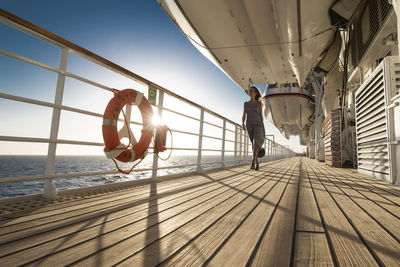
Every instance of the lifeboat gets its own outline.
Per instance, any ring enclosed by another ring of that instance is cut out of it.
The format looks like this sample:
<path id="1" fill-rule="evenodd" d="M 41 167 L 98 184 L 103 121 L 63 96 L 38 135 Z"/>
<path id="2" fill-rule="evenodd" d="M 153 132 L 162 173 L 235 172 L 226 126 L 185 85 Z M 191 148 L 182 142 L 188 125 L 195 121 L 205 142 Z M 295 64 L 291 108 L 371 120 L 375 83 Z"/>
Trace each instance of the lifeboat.
<path id="1" fill-rule="evenodd" d="M 269 121 L 277 127 L 286 138 L 288 138 L 293 135 L 299 135 L 301 143 L 306 143 L 307 133 L 307 129 L 312 122 L 311 119 L 314 112 L 315 103 L 311 90 L 299 87 L 298 84 L 286 83 L 287 84 L 275 85 L 268 85 L 263 98 L 265 102 L 265 107 L 264 112 L 267 119 Z"/>

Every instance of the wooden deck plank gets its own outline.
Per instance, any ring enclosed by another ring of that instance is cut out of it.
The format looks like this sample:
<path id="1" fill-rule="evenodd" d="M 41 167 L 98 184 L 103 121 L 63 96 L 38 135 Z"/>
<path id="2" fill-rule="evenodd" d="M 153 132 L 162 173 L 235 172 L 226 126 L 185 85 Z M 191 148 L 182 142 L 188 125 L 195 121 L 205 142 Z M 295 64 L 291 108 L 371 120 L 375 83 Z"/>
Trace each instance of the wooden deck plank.
<path id="1" fill-rule="evenodd" d="M 200 189 L 202 184 L 196 184 L 187 188 L 178 186 L 172 190 L 168 191 L 161 190 L 161 192 L 154 196 L 154 190 L 147 189 L 148 191 L 147 196 L 144 197 L 142 194 L 140 198 L 130 198 L 128 193 L 127 199 L 123 198 L 119 201 L 115 201 L 108 205 L 103 204 L 102 202 L 94 207 L 92 206 L 87 209 L 74 210 L 70 212 L 63 213 L 39 220 L 36 220 L 30 224 L 27 222 L 11 226 L 7 228 L 8 230 L 6 234 L 0 235 L 0 243 L 3 243 L 18 239 L 22 235 L 27 236 L 39 233 L 43 230 L 49 230 L 54 229 L 68 225 L 72 223 L 76 223 L 82 220 L 87 220 L 103 214 L 108 214 L 117 210 L 119 210 L 123 207 L 128 209 L 132 207 L 137 210 L 136 205 L 145 204 L 156 197 L 159 198 L 170 195 L 175 196 L 179 196 L 180 193 L 185 192 L 185 189 L 192 189 L 196 191 Z M 213 183 L 209 178 L 205 185 L 205 187 Z"/>
<path id="2" fill-rule="evenodd" d="M 298 206 L 296 228 L 297 231 L 312 232 L 324 232 L 324 231 L 314 195 L 308 177 L 301 176 L 300 182 L 298 202 Z M 306 172 L 305 171 L 303 165 L 302 167 L 302 173 Z"/>
<path id="3" fill-rule="evenodd" d="M 84 220 L 90 218 L 90 214 L 99 215 L 102 213 L 107 214 L 117 209 L 121 209 L 121 206 L 129 207 L 146 203 L 154 197 L 154 191 L 147 187 L 147 192 L 146 196 L 141 195 L 139 198 L 131 198 L 127 191 L 127 198 L 122 198 L 118 201 L 113 201 L 110 206 L 101 203 L 95 206 L 91 205 L 92 210 L 85 212 L 85 210 L 78 210 L 74 209 L 69 213 L 67 212 L 56 215 L 50 218 L 45 218 L 38 221 L 22 223 L 17 225 L 13 225 L 7 228 L 6 234 L 8 234 L 26 229 L 30 229 L 35 232 L 39 232 L 39 228 L 49 229 L 54 227 L 67 225 L 70 221 L 74 223 L 79 222 L 79 215 L 83 216 Z M 201 188 L 205 188 L 209 186 L 213 186 L 214 181 L 207 179 L 200 183 L 190 185 L 181 187 L 179 184 L 168 191 L 157 192 L 157 197 L 159 199 L 170 196 L 179 197 L 180 195 L 200 190 Z M 216 177 L 215 179 L 228 179 L 235 176 L 228 175 Z M 4 240 L 4 236 L 0 235 L 0 241 Z M 238 177 L 244 178 L 240 174 Z"/>
<path id="4" fill-rule="evenodd" d="M 35 208 L 29 209 L 22 211 L 15 211 L 8 215 L 4 215 L 11 218 L 12 223 L 18 223 L 24 220 L 29 220 L 31 216 L 44 216 L 51 215 L 51 212 L 56 212 L 63 208 L 77 209 L 75 204 L 86 204 L 88 205 L 99 202 L 103 199 L 106 199 L 110 201 L 113 199 L 118 199 L 121 197 L 137 196 L 148 193 L 148 182 L 147 184 L 137 185 L 128 185 L 124 186 L 122 185 L 118 188 L 108 193 L 106 189 L 91 190 L 79 192 L 76 192 L 68 194 L 67 191 L 61 195 L 60 194 L 56 200 L 47 200 L 42 198 L 37 200 L 33 200 L 34 203 L 38 203 Z M 0 199 L 0 208 L 5 208 L 11 205 L 17 205 L 20 203 L 8 203 L 8 201 L 2 202 L 5 199 Z M 176 185 L 173 181 L 166 181 L 159 184 L 166 188 Z M 187 184 L 194 183 L 196 180 L 184 180 L 184 178 L 176 178 L 182 181 L 182 185 Z M 41 217 L 33 217 L 30 219 L 34 220 Z M 130 194 L 132 188 L 136 189 Z M 200 175 L 198 179 L 201 179 Z M 45 212 L 50 212 L 46 214 Z"/>
<path id="5" fill-rule="evenodd" d="M 324 233 L 308 232 L 296 232 L 295 243 L 294 261 L 293 262 L 295 266 L 334 266 L 334 264 L 326 237 Z"/>
<path id="6" fill-rule="evenodd" d="M 333 169 L 314 160 L 302 158 L 302 172 L 294 167 L 300 157 L 261 163 L 259 172 L 251 171 L 245 166 L 222 169 L 218 171 L 170 180 L 158 181 L 144 185 L 108 191 L 99 190 L 89 195 L 67 196 L 56 202 L 38 201 L 34 203 L 18 202 L 14 210 L 9 209 L 10 218 L 0 221 L 0 265 L 11 266 L 26 264 L 32 266 L 57 266 L 71 264 L 78 266 L 106 266 L 116 264 L 129 266 L 174 265 L 182 266 L 193 265 L 267 265 L 277 263 L 281 266 L 343 265 L 366 266 L 382 265 L 393 266 L 399 265 L 400 245 L 400 218 L 398 213 L 399 187 L 364 176 L 348 169 Z M 18 205 L 28 205 L 28 210 L 18 211 Z M 290 173 L 292 181 L 288 183 Z"/>
<path id="7" fill-rule="evenodd" d="M 94 264 L 106 254 L 106 258 L 107 262 L 116 262 L 128 256 L 134 251 L 140 250 L 150 242 L 158 238 L 160 234 L 166 234 L 193 219 L 208 211 L 212 207 L 217 206 L 225 202 L 230 203 L 229 199 L 238 194 L 238 190 L 249 190 L 263 182 L 259 179 L 255 178 L 250 180 L 245 183 L 233 188 L 223 188 L 213 194 L 209 194 L 169 210 L 149 216 L 147 219 L 121 227 L 114 231 L 103 234 L 94 236 L 88 236 L 93 238 L 78 245 L 51 255 L 44 259 L 34 263 L 38 263 L 50 265 L 57 263 L 59 258 L 63 258 L 63 261 L 69 264 L 74 262 L 79 258 L 85 258 L 81 264 L 85 264 L 86 260 Z M 49 251 L 49 248 L 44 248 L 45 251 Z M 104 227 L 109 226 L 106 223 Z"/>
<path id="8" fill-rule="evenodd" d="M 293 264 L 297 266 L 330 266 L 334 265 L 333 257 L 329 247 L 327 237 L 321 218 L 313 191 L 305 168 L 302 163 L 302 174 L 300 178 L 300 183 L 297 214 L 296 227 L 295 243 L 293 259 Z"/>
<path id="9" fill-rule="evenodd" d="M 352 226 L 362 238 L 363 243 L 365 243 L 368 248 L 378 261 L 380 265 L 389 266 L 400 266 L 400 244 L 390 235 L 374 220 L 362 209 L 357 205 L 337 187 L 326 178 L 322 177 L 318 177 L 318 178 L 324 187 L 335 201 L 345 216 L 352 225 Z"/>
<path id="10" fill-rule="evenodd" d="M 2 234 L 2 228 L 6 227 L 10 230 L 10 225 L 15 225 L 26 222 L 31 224 L 40 219 L 47 219 L 51 221 L 51 216 L 56 216 L 70 212 L 79 211 L 83 208 L 88 208 L 92 209 L 98 206 L 111 205 L 115 202 L 123 200 L 132 201 L 138 198 L 146 198 L 151 192 L 148 184 L 142 186 L 136 187 L 134 191 L 131 190 L 132 187 L 124 190 L 121 192 L 117 192 L 110 194 L 100 194 L 95 198 L 91 197 L 78 200 L 73 200 L 66 203 L 62 202 L 61 203 L 45 205 L 37 209 L 29 210 L 22 212 L 16 212 L 11 215 L 19 217 L 12 218 L 6 222 L 2 222 L 0 226 L 0 234 Z M 212 183 L 210 181 L 201 175 L 185 181 L 183 179 L 180 184 L 178 181 L 168 181 L 159 183 L 158 193 L 160 194 L 171 191 L 171 189 L 182 188 L 186 186 L 191 186 L 195 187 L 204 182 Z"/>
<path id="11" fill-rule="evenodd" d="M 354 183 L 340 177 L 341 178 L 329 178 L 329 180 L 332 184 L 336 186 L 348 197 L 368 214 L 372 218 L 376 221 L 390 234 L 400 243 L 400 228 L 398 227 L 400 224 L 400 218 L 392 213 L 387 209 L 385 209 L 381 202 L 375 200 L 370 198 L 370 194 L 376 195 L 376 193 L 370 193 L 370 191 L 366 191 L 354 186 Z"/>
<path id="12" fill-rule="evenodd" d="M 281 181 L 285 179 L 285 174 L 281 174 L 280 177 L 272 178 L 274 179 L 269 178 L 269 181 L 255 191 L 250 195 L 246 196 L 246 198 L 232 209 L 225 213 L 212 214 L 215 216 L 215 220 L 211 220 L 207 217 L 207 222 L 198 223 L 192 222 L 179 229 L 173 233 L 163 238 L 136 254 L 120 263 L 123 266 L 136 266 L 143 262 L 144 262 L 146 266 L 151 266 L 164 261 L 177 250 L 182 247 L 187 243 L 193 243 L 192 239 L 199 234 L 212 228 L 211 232 L 215 235 L 225 238 L 229 238 L 231 232 L 238 228 L 234 226 L 240 226 L 239 230 L 246 228 L 241 222 L 251 220 L 250 217 L 258 211 L 259 203 L 264 202 L 264 197 L 270 192 L 271 188 L 275 189 L 288 182 Z M 198 250 L 195 257 L 203 260 L 203 261 L 207 259 L 206 254 L 198 255 Z M 197 243 L 201 246 L 208 243 L 210 247 L 210 240 L 204 240 L 203 238 L 202 243 Z M 152 252 L 157 251 L 157 247 L 161 253 L 155 257 Z M 212 247 L 214 253 L 216 248 L 215 242 Z M 178 264 L 187 266 L 186 262 L 181 262 Z M 221 233 L 221 223 L 225 228 Z M 185 239 L 180 239 L 179 236 L 185 236 Z M 223 240 L 217 238 L 222 244 Z M 216 240 L 211 238 L 211 243 Z M 231 241 L 228 243 L 235 243 Z M 235 212 L 239 210 L 239 213 Z"/>
<path id="13" fill-rule="evenodd" d="M 397 196 L 400 196 L 400 186 L 396 185 L 380 180 L 376 178 L 367 176 L 359 173 L 357 169 L 347 169 L 343 171 L 345 172 L 347 177 L 351 177 L 355 179 L 353 180 L 360 181 L 368 181 L 369 183 L 373 183 L 376 187 L 382 190 L 390 193 Z"/>
<path id="14" fill-rule="evenodd" d="M 29 250 L 24 250 L 16 254 L 20 259 L 24 259 L 28 261 L 48 255 L 49 264 L 54 264 L 58 254 L 67 259 L 67 255 L 71 253 L 79 253 L 84 256 L 85 247 L 88 254 L 93 253 L 92 249 L 96 247 L 94 244 L 100 240 L 104 240 L 104 246 L 115 243 L 126 237 L 133 236 L 158 223 L 163 220 L 167 220 L 180 213 L 186 212 L 202 201 L 209 201 L 216 197 L 224 197 L 223 193 L 228 189 L 222 188 L 209 192 L 189 201 L 182 205 L 169 209 L 163 211 L 159 213 L 155 212 L 151 215 L 147 214 L 145 217 L 138 220 L 136 218 L 136 214 L 106 223 L 107 215 L 102 217 L 105 223 L 100 224 L 96 227 L 79 231 L 77 235 L 68 236 L 42 245 L 40 250 L 33 248 Z M 252 179 L 239 186 L 244 186 L 257 181 L 257 179 Z M 12 259 L 12 255 L 5 257 L 5 260 Z M 71 262 L 77 258 L 72 255 Z M 150 213 L 148 209 L 143 213 Z"/>
<path id="15" fill-rule="evenodd" d="M 149 203 L 157 199 L 157 196 L 153 196 L 145 203 L 141 204 L 123 205 L 112 211 L 107 211 L 95 214 L 97 215 L 90 220 L 87 218 L 83 221 L 78 221 L 64 227 L 59 227 L 44 234 L 37 234 L 33 236 L 29 236 L 25 231 L 24 235 L 24 239 L 20 239 L 13 242 L 0 245 L 0 256 L 2 256 L 35 246 L 41 243 L 63 238 L 68 238 L 68 235 L 76 232 L 85 230 L 108 222 L 115 221 L 121 225 L 123 225 L 123 218 L 128 217 L 133 219 L 128 219 L 129 222 L 140 220 L 152 214 L 148 213 Z M 189 188 L 176 194 L 170 195 L 160 196 L 157 204 L 159 212 L 168 209 L 196 198 L 200 196 L 222 187 L 220 184 L 212 183 L 211 185 L 202 183 L 202 185 L 197 188 Z M 227 185 L 234 186 L 245 182 L 246 176 L 237 177 L 232 175 L 229 179 L 222 179 Z M 81 236 L 76 242 L 83 242 Z M 72 244 L 74 238 L 70 238 L 69 242 Z M 104 216 L 108 216 L 106 220 L 103 219 Z"/>
<path id="16" fill-rule="evenodd" d="M 363 176 L 361 174 L 351 175 L 349 174 L 354 173 L 349 170 L 343 170 L 343 172 L 339 172 L 339 170 L 331 170 L 339 177 L 341 177 L 354 183 L 361 188 L 364 188 L 365 190 L 380 196 L 382 198 L 384 198 L 389 201 L 396 204 L 398 206 L 400 206 L 400 192 L 397 186 L 388 183 L 384 183 L 384 182 L 371 177 Z"/>
<path id="17" fill-rule="evenodd" d="M 229 194 L 226 193 L 220 197 L 212 199 L 206 203 L 197 207 L 193 210 L 180 214 L 167 221 L 164 221 L 151 229 L 147 229 L 147 233 L 140 234 L 131 238 L 127 238 L 115 245 L 107 247 L 107 250 L 92 254 L 80 261 L 74 262 L 76 266 L 92 265 L 96 263 L 97 258 L 107 256 L 104 263 L 107 265 L 112 265 L 120 262 L 140 251 L 146 246 L 175 231 L 187 224 L 195 222 L 195 224 L 206 225 L 221 214 L 226 212 L 242 201 L 245 197 L 264 185 L 268 181 L 261 179 L 256 182 L 250 184 L 246 187 L 239 188 L 239 187 L 229 189 Z M 149 257 L 159 256 L 159 249 L 156 249 Z M 141 241 L 143 244 L 139 246 L 137 241 Z"/>
<path id="18" fill-rule="evenodd" d="M 378 184 L 374 181 L 361 181 L 352 177 L 347 176 L 348 175 L 341 175 L 335 176 L 356 190 L 361 194 L 366 197 L 370 199 L 382 207 L 396 216 L 400 218 L 400 206 L 398 202 L 400 203 L 400 197 L 394 195 L 386 190 L 382 187 L 378 187 Z"/>
<path id="19" fill-rule="evenodd" d="M 260 235 L 258 247 L 256 249 L 253 254 L 253 258 L 249 262 L 251 266 L 290 266 L 293 242 L 293 236 L 295 233 L 295 226 L 296 204 L 299 186 L 299 182 L 301 169 L 301 162 L 292 175 L 291 174 L 291 179 L 288 184 L 269 223 L 264 231 L 263 235 Z"/>
<path id="20" fill-rule="evenodd" d="M 333 250 L 333 255 L 337 264 L 345 266 L 378 266 L 374 258 L 370 253 L 368 249 L 363 243 L 356 232 L 323 186 L 319 181 L 316 173 L 313 173 L 308 160 L 305 160 L 305 163 L 308 177 L 317 200 L 318 205 L 321 212 L 325 227 Z"/>
<path id="21" fill-rule="evenodd" d="M 190 239 L 181 244 L 177 244 L 176 238 L 172 237 L 167 240 L 161 240 L 168 249 L 168 253 L 160 258 L 161 261 L 168 257 L 161 265 L 173 266 L 178 265 L 182 266 L 195 265 L 200 265 L 214 254 L 218 247 L 221 247 L 238 228 L 242 228 L 242 224 L 244 220 L 251 220 L 250 218 L 257 210 L 262 205 L 267 205 L 271 210 L 264 213 L 266 220 L 271 213 L 274 207 L 273 202 L 278 199 L 279 194 L 281 194 L 287 182 L 285 175 L 287 171 L 265 178 L 271 179 L 269 183 L 259 190 L 253 195 L 247 198 L 230 212 L 221 217 L 216 221 Z M 133 262 L 139 257 L 134 257 L 123 263 L 132 266 L 139 262 Z M 176 248 L 180 246 L 182 247 L 175 252 L 171 253 L 172 248 Z M 187 237 L 191 237 L 194 235 L 188 235 L 189 231 L 182 233 Z M 150 265 L 154 263 L 150 261 Z"/>

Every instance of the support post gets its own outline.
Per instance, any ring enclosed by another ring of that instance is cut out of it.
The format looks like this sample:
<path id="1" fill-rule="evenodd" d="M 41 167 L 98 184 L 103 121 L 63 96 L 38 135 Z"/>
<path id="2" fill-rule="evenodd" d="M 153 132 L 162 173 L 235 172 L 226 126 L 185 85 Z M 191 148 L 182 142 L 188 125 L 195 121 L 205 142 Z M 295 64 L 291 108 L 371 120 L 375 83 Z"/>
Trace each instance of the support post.
<path id="1" fill-rule="evenodd" d="M 160 90 L 159 89 L 158 104 L 158 113 L 157 113 L 161 123 L 162 120 L 163 104 L 164 95 L 164 92 Z M 158 159 L 158 155 L 155 153 L 153 154 L 152 179 L 156 179 L 157 177 Z M 154 148 L 153 149 L 154 151 Z"/>
<path id="2" fill-rule="evenodd" d="M 247 131 L 245 131 L 245 157 L 247 163 L 249 156 L 249 139 Z"/>
<path id="3" fill-rule="evenodd" d="M 204 116 L 204 110 L 203 108 L 201 109 L 200 120 L 199 135 L 198 148 L 197 165 L 197 171 L 200 172 L 202 171 L 201 163 L 202 157 L 202 148 L 203 134 Z"/>
<path id="4" fill-rule="evenodd" d="M 234 157 L 235 165 L 239 164 L 237 162 L 237 142 L 238 132 L 238 128 L 235 124 L 235 133 L 234 148 Z"/>
<path id="5" fill-rule="evenodd" d="M 315 121 L 314 123 L 315 145 L 314 149 L 315 153 L 315 159 L 319 161 L 323 161 L 324 159 L 323 151 L 324 149 L 321 145 L 321 133 L 323 125 L 323 121 L 324 117 L 323 111 L 321 103 L 322 103 L 322 95 L 323 97 L 322 85 L 319 81 L 318 78 L 319 78 L 318 74 L 313 71 L 312 72 L 311 76 L 310 74 L 311 81 L 315 94 Z M 312 146 L 309 147 L 312 148 Z"/>
<path id="6" fill-rule="evenodd" d="M 222 137 L 222 141 L 221 156 L 221 167 L 225 167 L 224 160 L 225 162 L 225 146 L 226 130 L 226 121 L 227 120 L 223 119 Z"/>
<path id="7" fill-rule="evenodd" d="M 270 158 L 272 153 L 272 149 L 271 142 L 268 138 L 268 156 L 270 160 Z"/>
<path id="8" fill-rule="evenodd" d="M 243 131 L 240 127 L 239 130 L 239 139 L 240 137 L 239 144 L 239 165 L 243 159 L 242 147 L 243 145 Z"/>
<path id="9" fill-rule="evenodd" d="M 54 174 L 54 170 L 56 150 L 57 143 L 49 143 L 45 173 L 46 175 L 50 175 Z M 60 117 L 61 113 L 61 109 L 57 107 L 53 108 L 50 136 L 50 140 L 57 140 L 59 128 Z M 62 103 L 65 81 L 65 75 L 58 73 L 58 74 L 54 104 L 59 107 Z M 55 200 L 57 196 L 57 191 L 52 179 L 47 179 L 44 184 L 42 196 L 48 199 Z M 62 48 L 60 57 L 59 70 L 65 72 L 67 68 L 68 54 L 68 48 Z"/>

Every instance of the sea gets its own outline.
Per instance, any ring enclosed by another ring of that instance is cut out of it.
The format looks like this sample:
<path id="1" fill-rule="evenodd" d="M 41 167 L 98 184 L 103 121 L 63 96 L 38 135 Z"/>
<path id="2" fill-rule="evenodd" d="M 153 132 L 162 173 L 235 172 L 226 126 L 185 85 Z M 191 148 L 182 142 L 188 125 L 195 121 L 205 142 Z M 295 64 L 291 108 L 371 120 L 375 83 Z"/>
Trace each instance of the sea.
<path id="1" fill-rule="evenodd" d="M 3 178 L 33 176 L 45 175 L 46 161 L 46 156 L 8 156 L 0 155 L 0 180 Z M 57 156 L 55 162 L 54 174 L 77 173 L 117 170 L 113 161 L 103 156 Z M 118 173 L 102 175 L 77 177 L 57 179 L 52 180 L 58 190 L 62 190 L 78 188 L 142 179 L 151 177 L 151 171 L 135 171 L 128 174 Z M 30 181 L 7 183 L 0 183 L 0 198 L 7 198 L 42 193 L 44 180 L 37 180 L 35 181 Z M 159 160 L 158 167 L 169 166 L 174 166 L 190 164 L 195 164 L 197 161 L 197 155 L 172 155 L 167 161 Z M 203 169 L 218 168 L 221 164 L 215 162 L 221 162 L 221 155 L 202 155 L 202 163 L 211 163 L 206 165 L 202 165 Z M 195 171 L 197 167 L 195 166 L 184 167 L 158 170 L 158 176 L 162 176 L 187 172 Z M 151 168 L 153 163 L 153 156 L 149 155 L 140 163 L 135 168 L 135 170 L 142 169 Z M 124 169 L 129 169 L 135 163 L 125 163 L 120 166 Z M 225 156 L 225 161 L 229 161 L 233 160 L 233 156 Z M 226 166 L 233 165 L 233 162 L 226 162 Z"/>

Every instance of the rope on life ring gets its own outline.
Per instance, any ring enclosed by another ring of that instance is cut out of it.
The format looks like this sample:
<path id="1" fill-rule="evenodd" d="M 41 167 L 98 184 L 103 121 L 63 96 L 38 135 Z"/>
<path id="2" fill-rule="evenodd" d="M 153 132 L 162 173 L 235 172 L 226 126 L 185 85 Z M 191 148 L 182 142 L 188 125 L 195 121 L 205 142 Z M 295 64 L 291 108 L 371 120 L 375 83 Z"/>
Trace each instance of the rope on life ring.
<path id="1" fill-rule="evenodd" d="M 141 162 L 148 152 L 148 148 L 153 136 L 154 128 L 151 124 L 151 122 L 153 115 L 153 110 L 149 102 L 143 94 L 133 89 L 125 89 L 120 91 L 115 89 L 113 98 L 109 102 L 105 110 L 103 117 L 103 123 L 102 127 L 103 137 L 105 145 L 104 152 L 107 158 L 112 159 L 120 172 L 126 173 L 130 173 L 135 166 Z M 137 142 L 130 129 L 124 113 L 123 109 L 126 104 L 133 105 L 137 105 L 141 113 L 143 125 L 142 133 L 138 142 Z M 115 159 L 122 162 L 133 162 L 140 159 L 141 160 L 128 171 L 121 170 L 115 160 Z M 124 116 L 125 125 L 118 133 L 117 124 L 121 110 Z M 119 141 L 126 136 L 129 140 L 129 144 L 126 146 Z"/>

